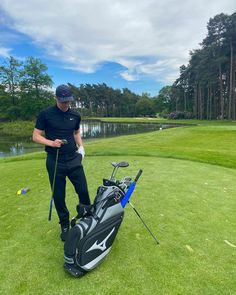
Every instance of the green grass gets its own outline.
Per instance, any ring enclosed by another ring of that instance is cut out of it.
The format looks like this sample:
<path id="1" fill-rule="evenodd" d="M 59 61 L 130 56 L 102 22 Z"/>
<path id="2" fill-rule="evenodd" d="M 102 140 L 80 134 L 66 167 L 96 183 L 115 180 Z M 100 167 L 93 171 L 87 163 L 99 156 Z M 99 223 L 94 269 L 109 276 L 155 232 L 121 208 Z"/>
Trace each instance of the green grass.
<path id="1" fill-rule="evenodd" d="M 124 136 L 106 139 L 85 142 L 86 152 L 87 156 L 104 156 L 108 155 L 115 156 L 123 155 L 128 156 L 149 156 L 182 159 L 201 162 L 218 165 L 231 168 L 236 168 L 236 124 L 232 123 L 217 125 L 189 126 L 167 129 L 160 131 L 152 132 L 143 134 Z M 36 157 L 40 158 L 44 157 L 44 153 L 37 153 L 12 158 L 0 159 L 0 162 L 5 161 L 15 161 L 31 159 Z"/>
<path id="2" fill-rule="evenodd" d="M 224 120 L 205 120 L 187 119 L 189 120 L 183 119 L 174 120 L 172 119 L 157 118 L 141 117 L 91 117 L 84 117 L 84 119 L 89 120 L 99 120 L 105 122 L 121 122 L 126 123 L 124 122 L 131 123 L 143 123 L 154 122 L 166 124 L 166 123 L 177 124 L 182 124 L 203 125 L 208 125 L 212 126 L 219 125 L 230 125 L 235 124 L 236 126 L 236 121 Z"/>
<path id="3" fill-rule="evenodd" d="M 236 154 L 235 150 L 236 126 L 232 123 L 170 129 L 139 135 L 125 136 L 85 143 L 86 155 L 84 162 L 91 198 L 93 199 L 103 177 L 108 177 L 112 169 L 110 162 L 114 161 L 127 160 L 131 166 L 118 172 L 118 176 L 134 176 L 139 168 L 143 169 L 143 174 L 132 197 L 134 205 L 160 241 L 160 246 L 156 245 L 131 208 L 126 207 L 125 218 L 108 258 L 97 269 L 80 279 L 75 279 L 63 272 L 63 244 L 59 239 L 59 227 L 55 209 L 51 223 L 47 222 L 50 192 L 45 166 L 45 153 L 30 154 L 25 156 L 0 160 L 1 187 L 0 198 L 0 224 L 2 229 L 0 284 L 0 294 L 86 294 L 136 294 L 191 295 L 208 294 L 213 295 L 236 294 L 236 270 L 235 266 L 236 252 L 236 217 L 235 213 L 236 177 Z M 67 204 L 73 217 L 77 200 L 72 186 L 68 182 L 67 191 Z M 30 186 L 30 192 L 23 196 L 16 196 L 16 191 L 23 186 Z"/>
<path id="4" fill-rule="evenodd" d="M 95 142 L 88 142 L 87 147 L 88 155 L 94 155 L 98 156 L 109 155 L 127 155 L 163 157 L 183 159 L 202 162 L 219 165 L 231 168 L 236 168 L 236 125 L 222 126 L 205 126 L 183 127 L 174 128 L 160 131 L 130 136 L 126 136 L 103 140 L 99 140 Z"/>

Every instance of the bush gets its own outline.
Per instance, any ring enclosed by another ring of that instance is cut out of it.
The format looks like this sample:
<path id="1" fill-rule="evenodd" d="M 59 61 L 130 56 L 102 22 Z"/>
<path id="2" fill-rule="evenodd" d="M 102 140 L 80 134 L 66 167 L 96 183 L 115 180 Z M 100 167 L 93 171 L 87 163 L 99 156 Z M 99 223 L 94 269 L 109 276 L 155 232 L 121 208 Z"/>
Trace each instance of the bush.
<path id="1" fill-rule="evenodd" d="M 21 108 L 18 106 L 12 106 L 10 107 L 9 107 L 6 113 L 6 114 L 7 119 L 14 120 L 12 121 L 19 119 L 21 116 Z"/>
<path id="2" fill-rule="evenodd" d="M 137 102 L 135 106 L 135 112 L 136 116 L 155 116 L 155 111 L 153 101 L 147 98 L 140 98 Z"/>
<path id="3" fill-rule="evenodd" d="M 160 117 L 166 119 L 170 116 L 169 115 L 168 111 L 164 110 L 162 112 L 157 115 Z"/>
<path id="4" fill-rule="evenodd" d="M 168 116 L 169 119 L 193 119 L 194 117 L 192 113 L 190 112 L 175 111 L 175 112 L 170 113 Z"/>

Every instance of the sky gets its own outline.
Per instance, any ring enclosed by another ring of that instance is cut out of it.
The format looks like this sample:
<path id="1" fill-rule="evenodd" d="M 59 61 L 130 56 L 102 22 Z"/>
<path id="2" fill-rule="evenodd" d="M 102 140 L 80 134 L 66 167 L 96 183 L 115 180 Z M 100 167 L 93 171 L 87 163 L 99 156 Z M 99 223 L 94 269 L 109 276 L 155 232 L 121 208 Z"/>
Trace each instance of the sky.
<path id="1" fill-rule="evenodd" d="M 54 87 L 60 84 L 72 83 L 77 86 L 87 83 L 92 84 L 105 83 L 109 86 L 118 89 L 128 88 L 137 94 L 148 93 L 152 96 L 157 95 L 160 89 L 167 85 L 171 85 L 179 75 L 179 67 L 183 64 L 187 65 L 190 51 L 199 48 L 199 44 L 207 34 L 207 23 L 210 18 L 220 13 L 231 14 L 236 11 L 236 0 L 184 0 L 180 1 L 174 0 L 52 0 L 1 0 L 0 5 L 0 62 L 11 55 L 22 61 L 28 56 L 39 58 L 48 68 L 48 73 L 54 82 Z"/>

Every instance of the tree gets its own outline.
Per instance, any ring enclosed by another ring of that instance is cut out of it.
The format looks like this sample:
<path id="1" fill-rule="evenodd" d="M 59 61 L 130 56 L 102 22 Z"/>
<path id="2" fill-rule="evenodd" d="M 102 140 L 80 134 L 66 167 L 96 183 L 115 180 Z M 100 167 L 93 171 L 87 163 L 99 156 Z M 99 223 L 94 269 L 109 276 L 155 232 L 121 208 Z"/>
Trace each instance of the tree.
<path id="1" fill-rule="evenodd" d="M 235 88 L 236 84 L 235 80 L 236 64 L 235 58 L 236 44 L 236 12 L 229 17 L 227 19 L 227 29 L 225 33 L 226 40 L 226 44 L 227 44 L 230 50 L 230 56 L 229 77 L 229 110 L 228 115 L 229 119 L 236 119 L 236 115 Z"/>
<path id="2" fill-rule="evenodd" d="M 132 92 L 127 88 L 123 88 L 122 95 L 122 105 L 121 103 L 120 110 L 121 116 L 127 116 L 134 117 L 135 115 L 135 106 L 139 98 L 136 94 Z"/>
<path id="3" fill-rule="evenodd" d="M 51 104 L 53 100 L 53 96 L 51 91 L 47 89 L 53 85 L 52 80 L 46 72 L 47 68 L 40 60 L 29 56 L 24 63 L 17 60 L 13 57 L 11 57 L 6 59 L 0 67 L 0 93 L 1 105 L 0 114 L 1 118 L 13 120 L 18 119 L 33 119 L 41 109 Z"/>
<path id="4" fill-rule="evenodd" d="M 155 114 L 155 110 L 153 102 L 149 99 L 145 97 L 141 97 L 137 102 L 135 106 L 135 112 L 136 116 L 154 116 Z"/>
<path id="5" fill-rule="evenodd" d="M 9 94 L 11 98 L 13 106 L 14 104 L 15 106 L 19 97 L 18 95 L 19 91 L 19 86 L 21 78 L 22 68 L 22 63 L 16 60 L 14 57 L 11 56 L 5 60 L 3 64 L 3 65 L 0 66 L 0 79 L 1 83 Z"/>
<path id="6" fill-rule="evenodd" d="M 47 89 L 53 85 L 53 82 L 50 76 L 46 73 L 47 69 L 47 66 L 40 61 L 39 59 L 32 57 L 28 57 L 24 65 L 24 66 L 22 74 L 21 89 L 32 97 L 38 99 L 40 98 L 41 90 Z"/>
<path id="7" fill-rule="evenodd" d="M 219 92 L 220 117 L 224 119 L 225 113 L 225 107 L 226 103 L 223 91 L 224 91 L 223 86 L 223 80 L 222 80 L 224 69 L 224 65 L 227 60 L 225 56 L 226 51 L 224 47 L 225 41 L 225 35 L 227 28 L 227 22 L 228 16 L 222 13 L 218 15 L 217 14 L 214 18 L 210 18 L 210 19 L 207 25 L 208 33 L 206 37 L 202 43 L 204 49 L 209 51 L 211 58 L 210 62 L 213 66 L 213 71 L 218 74 Z M 216 98 L 215 101 L 216 103 Z"/>
<path id="8" fill-rule="evenodd" d="M 164 86 L 159 92 L 158 96 L 154 98 L 153 102 L 154 104 L 155 109 L 157 113 L 164 113 L 164 114 L 168 113 L 172 111 L 173 99 L 173 90 L 172 86 Z"/>

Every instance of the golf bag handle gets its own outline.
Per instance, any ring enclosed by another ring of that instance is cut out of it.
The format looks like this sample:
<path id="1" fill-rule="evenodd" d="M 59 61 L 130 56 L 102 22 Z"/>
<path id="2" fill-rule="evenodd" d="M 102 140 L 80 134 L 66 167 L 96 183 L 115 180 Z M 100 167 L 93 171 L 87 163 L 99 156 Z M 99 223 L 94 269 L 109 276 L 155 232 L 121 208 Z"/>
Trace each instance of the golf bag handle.
<path id="1" fill-rule="evenodd" d="M 137 174 L 134 181 L 132 182 L 121 201 L 121 206 L 124 208 L 129 201 L 130 198 L 135 188 L 137 182 L 142 173 L 142 170 L 140 169 Z"/>
<path id="2" fill-rule="evenodd" d="M 137 182 L 143 171 L 143 170 L 140 169 L 137 174 L 134 181 Z"/>

